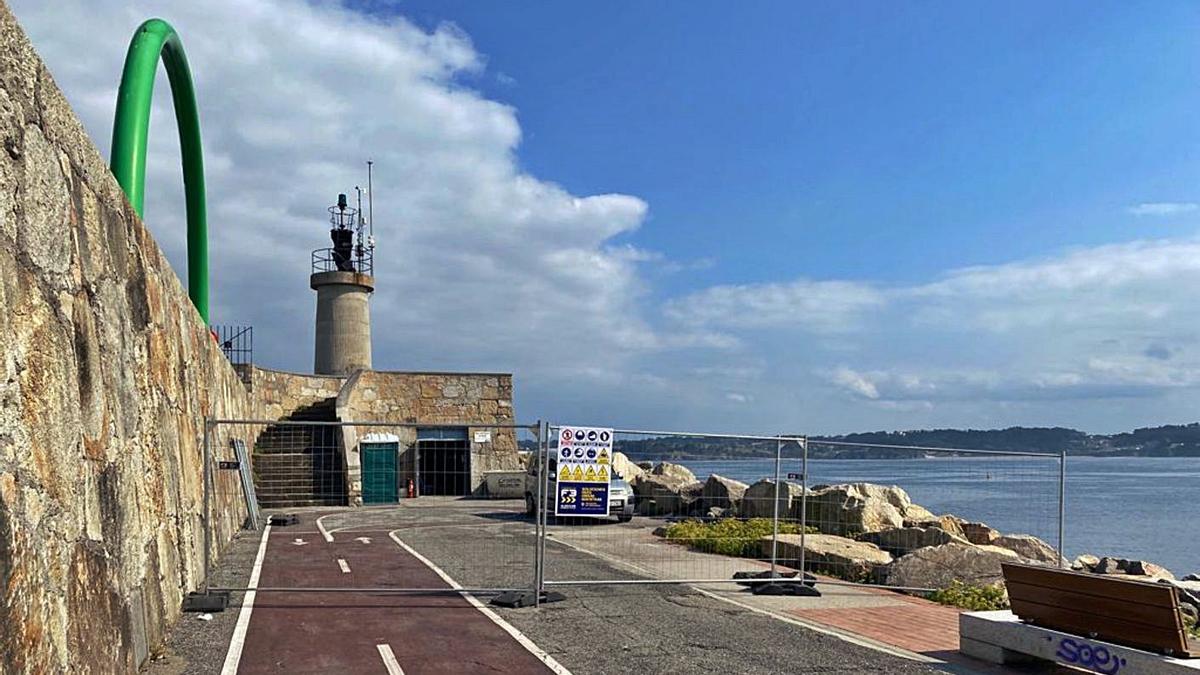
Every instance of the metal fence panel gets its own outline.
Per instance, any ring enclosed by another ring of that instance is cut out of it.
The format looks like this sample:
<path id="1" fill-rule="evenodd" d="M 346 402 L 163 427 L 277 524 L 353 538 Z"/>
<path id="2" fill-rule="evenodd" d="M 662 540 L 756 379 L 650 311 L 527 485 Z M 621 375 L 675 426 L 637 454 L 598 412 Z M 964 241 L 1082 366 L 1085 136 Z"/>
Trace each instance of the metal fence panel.
<path id="1" fill-rule="evenodd" d="M 274 586 L 259 586 L 258 591 L 449 592 L 444 574 L 467 590 L 482 593 L 532 590 L 536 582 L 537 522 L 527 510 L 534 500 L 525 498 L 527 489 L 537 486 L 539 476 L 527 474 L 525 456 L 535 456 L 543 435 L 541 424 L 509 425 L 466 421 L 448 424 L 331 421 L 319 419 L 219 420 L 206 424 L 205 479 L 206 581 L 221 545 L 248 521 L 235 443 L 248 447 L 255 493 L 265 521 L 273 523 L 266 556 L 289 556 L 291 573 L 270 575 Z M 330 573 L 335 563 L 356 573 Z M 313 419 L 329 411 L 308 411 Z"/>
<path id="2" fill-rule="evenodd" d="M 796 574 L 800 569 L 815 575 L 821 585 L 877 585 L 918 590 L 944 587 L 957 580 L 967 583 L 991 582 L 1003 559 L 1017 558 L 1052 565 L 1061 564 L 1064 464 L 1060 455 L 829 443 L 798 437 L 616 430 L 614 469 L 633 485 L 637 515 L 629 524 L 610 519 L 554 519 L 553 504 L 546 502 L 542 525 L 541 580 L 544 587 L 593 584 L 658 583 L 766 583 L 777 574 Z M 584 567 L 571 562 L 579 551 L 608 562 L 608 567 Z M 553 494 L 554 471 L 543 469 L 543 495 Z M 551 425 L 544 464 L 552 461 L 556 426 Z M 756 574 L 765 577 L 752 582 L 744 577 Z"/>

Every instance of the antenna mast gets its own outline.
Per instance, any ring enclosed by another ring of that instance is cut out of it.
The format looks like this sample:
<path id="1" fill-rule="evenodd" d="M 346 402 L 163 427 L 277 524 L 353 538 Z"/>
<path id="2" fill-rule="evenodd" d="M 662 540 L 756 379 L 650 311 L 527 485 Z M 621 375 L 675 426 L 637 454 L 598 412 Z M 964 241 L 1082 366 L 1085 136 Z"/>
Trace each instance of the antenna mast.
<path id="1" fill-rule="evenodd" d="M 372 177 L 373 160 L 367 160 L 368 172 L 368 213 L 369 233 L 371 237 L 372 247 L 373 245 L 373 200 Z"/>

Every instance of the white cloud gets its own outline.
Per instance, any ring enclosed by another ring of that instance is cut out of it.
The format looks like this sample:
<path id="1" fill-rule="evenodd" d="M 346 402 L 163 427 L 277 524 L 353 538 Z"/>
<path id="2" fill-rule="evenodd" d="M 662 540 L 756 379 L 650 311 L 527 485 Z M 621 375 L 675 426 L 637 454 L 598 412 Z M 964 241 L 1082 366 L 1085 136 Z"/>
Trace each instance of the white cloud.
<path id="1" fill-rule="evenodd" d="M 1189 202 L 1148 202 L 1138 204 L 1130 207 L 1126 210 L 1131 214 L 1137 216 L 1166 216 L 1183 214 L 1195 211 L 1200 208 L 1200 204 Z"/>
<path id="2" fill-rule="evenodd" d="M 690 296 L 670 307 L 677 320 L 689 319 L 712 330 L 729 332 L 739 337 L 739 352 L 765 355 L 768 378 L 789 379 L 826 395 L 841 392 L 842 415 L 875 420 L 882 411 L 920 416 L 900 419 L 897 424 L 920 427 L 918 420 L 946 420 L 942 424 L 964 424 L 964 418 L 983 418 L 983 424 L 1000 425 L 1030 421 L 999 416 L 1029 414 L 1032 406 L 1048 415 L 1086 404 L 1085 419 L 1097 420 L 1097 411 L 1119 405 L 1115 415 L 1127 416 L 1140 405 L 1130 401 L 1161 400 L 1178 392 L 1200 393 L 1200 345 L 1194 330 L 1200 323 L 1200 305 L 1193 290 L 1200 287 L 1200 239 L 1142 240 L 1075 250 L 1034 260 L 953 270 L 928 283 L 886 286 L 800 280 L 794 283 L 718 288 Z M 799 318 L 813 313 L 818 306 L 837 319 L 816 334 Z M 847 428 L 873 428 L 871 422 L 852 422 Z M 1155 414 L 1148 405 L 1140 414 Z"/>
<path id="3" fill-rule="evenodd" d="M 880 398 L 880 394 L 876 385 L 868 376 L 846 367 L 840 367 L 833 372 L 830 378 L 832 383 L 846 389 L 855 395 L 874 400 Z"/>
<path id="4" fill-rule="evenodd" d="M 841 281 L 816 281 L 801 279 L 786 283 L 771 283 L 752 285 L 715 286 L 670 302 L 665 309 L 666 316 L 687 326 L 722 325 L 732 329 L 779 327 L 815 332 L 835 332 L 851 330 L 865 313 L 884 304 L 884 296 L 870 284 Z"/>

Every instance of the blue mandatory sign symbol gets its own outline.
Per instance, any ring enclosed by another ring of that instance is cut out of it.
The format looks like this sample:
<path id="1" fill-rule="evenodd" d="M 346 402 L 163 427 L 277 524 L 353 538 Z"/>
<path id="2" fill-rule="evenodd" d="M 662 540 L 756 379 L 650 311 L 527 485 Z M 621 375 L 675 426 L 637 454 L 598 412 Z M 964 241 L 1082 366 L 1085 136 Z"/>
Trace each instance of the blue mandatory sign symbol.
<path id="1" fill-rule="evenodd" d="M 594 430 L 592 430 L 587 433 L 587 439 L 590 441 L 595 441 L 597 438 L 597 432 Z"/>
<path id="2" fill-rule="evenodd" d="M 585 432 L 581 430 L 577 430 L 575 433 L 575 439 L 579 441 L 581 441 L 585 439 Z"/>
<path id="3" fill-rule="evenodd" d="M 571 448 L 567 447 L 564 447 L 561 451 L 561 457 L 566 458 L 570 457 L 571 452 Z"/>
<path id="4" fill-rule="evenodd" d="M 604 442 L 608 442 L 608 441 L 610 437 L 610 433 L 607 431 L 602 431 L 600 434 L 600 441 Z"/>
<path id="5" fill-rule="evenodd" d="M 584 449 L 582 448 L 575 448 L 574 453 L 575 457 L 578 458 L 582 458 L 584 454 Z"/>
<path id="6" fill-rule="evenodd" d="M 597 454 L 595 449 L 588 449 L 587 452 L 587 456 L 590 460 L 595 458 Z"/>

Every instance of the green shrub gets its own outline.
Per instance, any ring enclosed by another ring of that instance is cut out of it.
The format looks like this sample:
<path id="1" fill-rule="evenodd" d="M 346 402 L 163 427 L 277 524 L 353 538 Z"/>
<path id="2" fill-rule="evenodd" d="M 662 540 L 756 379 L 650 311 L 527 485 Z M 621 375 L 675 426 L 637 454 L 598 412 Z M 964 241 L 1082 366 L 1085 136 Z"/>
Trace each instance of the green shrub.
<path id="1" fill-rule="evenodd" d="M 769 536 L 773 533 L 772 520 L 765 518 L 755 518 L 744 520 L 733 518 L 725 518 L 719 520 L 707 522 L 696 520 L 681 521 L 667 526 L 665 536 L 667 540 L 684 545 L 699 551 L 738 557 L 755 557 L 759 555 L 758 542 L 762 537 Z M 781 523 L 779 525 L 779 534 L 798 534 L 801 527 L 795 523 Z M 810 527 L 807 532 L 816 533 L 815 528 Z"/>
<path id="2" fill-rule="evenodd" d="M 1200 623 L 1190 617 L 1184 616 L 1184 622 L 1186 629 L 1190 635 L 1200 639 Z"/>
<path id="3" fill-rule="evenodd" d="M 994 584 L 978 586 L 968 585 L 956 580 L 949 587 L 938 590 L 930 594 L 928 598 L 938 603 L 975 611 L 1001 610 L 1009 608 L 1009 603 L 1004 589 L 1001 584 Z"/>

